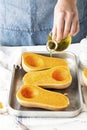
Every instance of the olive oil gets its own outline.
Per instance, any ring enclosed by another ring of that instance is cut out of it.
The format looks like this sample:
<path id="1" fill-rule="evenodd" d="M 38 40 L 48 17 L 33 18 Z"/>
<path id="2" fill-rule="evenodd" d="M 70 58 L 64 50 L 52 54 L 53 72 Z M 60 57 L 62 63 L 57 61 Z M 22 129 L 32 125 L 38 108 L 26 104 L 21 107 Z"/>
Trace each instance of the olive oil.
<path id="1" fill-rule="evenodd" d="M 54 51 L 58 51 L 56 52 L 61 51 L 62 51 L 68 48 L 68 47 L 71 43 L 72 39 L 71 36 L 66 37 L 68 38 L 63 39 L 59 42 L 55 40 L 52 40 L 52 33 L 50 32 L 47 39 L 47 44 L 46 45 L 47 49 L 50 53 L 50 56 L 52 56 L 52 54 Z"/>
<path id="2" fill-rule="evenodd" d="M 48 40 L 47 45 L 47 49 L 50 53 L 50 57 L 52 57 L 52 53 L 57 49 L 57 45 L 58 46 L 56 41 Z"/>

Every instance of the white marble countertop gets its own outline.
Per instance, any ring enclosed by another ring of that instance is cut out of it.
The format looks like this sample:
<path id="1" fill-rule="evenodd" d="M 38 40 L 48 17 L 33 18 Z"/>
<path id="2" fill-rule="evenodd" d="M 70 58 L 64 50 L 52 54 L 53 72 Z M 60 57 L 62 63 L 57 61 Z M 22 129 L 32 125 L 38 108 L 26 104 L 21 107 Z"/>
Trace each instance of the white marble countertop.
<path id="1" fill-rule="evenodd" d="M 27 51 L 38 52 L 45 52 L 47 51 L 45 46 L 31 46 L 25 47 L 21 46 L 23 47 L 0 47 L 0 102 L 4 102 L 3 103 L 6 108 L 8 107 L 8 96 L 10 87 L 12 72 L 13 64 L 16 64 L 18 61 L 22 52 Z M 21 118 L 21 117 L 16 119 L 20 120 L 23 123 L 28 126 L 30 130 L 71 130 L 76 129 L 83 130 L 84 127 L 84 130 L 87 130 L 87 109 L 85 104 L 85 108 L 78 116 L 71 118 Z M 4 113 L 0 114 L 0 130 L 8 130 L 6 129 L 13 130 L 21 130 L 21 129 L 18 125 L 15 120 L 15 117 L 7 113 Z M 69 46 L 69 48 L 65 51 L 70 51 L 74 53 L 79 59 L 79 56 L 81 52 L 79 43 L 75 44 L 73 44 Z M 85 88 L 84 87 L 85 91 L 85 96 L 87 93 L 87 89 Z M 5 108 L 4 112 L 6 110 Z"/>

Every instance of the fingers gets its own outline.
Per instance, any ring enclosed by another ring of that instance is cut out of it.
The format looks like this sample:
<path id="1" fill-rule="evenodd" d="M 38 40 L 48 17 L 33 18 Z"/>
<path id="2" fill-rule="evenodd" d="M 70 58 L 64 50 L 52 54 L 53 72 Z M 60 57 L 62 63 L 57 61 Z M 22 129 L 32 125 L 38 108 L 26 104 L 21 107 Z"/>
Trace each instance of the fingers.
<path id="1" fill-rule="evenodd" d="M 56 39 L 57 41 L 61 41 L 63 37 L 64 27 L 65 23 L 64 18 L 64 14 L 65 16 L 64 12 L 60 12 L 57 18 L 58 23 L 57 24 L 57 29 L 55 30 L 57 30 L 56 34 L 57 32 L 56 37 L 57 35 Z"/>
<path id="2" fill-rule="evenodd" d="M 74 36 L 78 33 L 80 29 L 79 22 L 77 19 L 73 18 L 72 23 L 71 29 L 69 34 L 70 36 Z"/>
<path id="3" fill-rule="evenodd" d="M 74 36 L 78 33 L 80 29 L 78 17 L 73 13 L 71 12 L 72 13 L 68 12 L 70 13 L 66 12 L 68 13 L 60 12 L 62 13 L 59 13 L 57 17 L 56 18 L 55 20 L 54 18 L 54 25 L 52 31 L 52 39 L 57 39 L 55 40 L 60 41 L 65 38 L 69 36 Z"/>
<path id="4" fill-rule="evenodd" d="M 54 26 L 52 30 L 52 39 L 55 40 L 57 36 L 57 29 L 54 23 Z"/>
<path id="5" fill-rule="evenodd" d="M 69 36 L 75 36 L 79 31 L 80 30 L 79 21 L 77 18 L 78 18 L 72 11 L 71 13 L 67 13 L 67 17 L 65 19 L 65 24 L 64 31 L 63 38 L 65 38 Z"/>
<path id="6" fill-rule="evenodd" d="M 64 25 L 65 23 L 64 18 L 64 14 L 65 16 L 64 12 L 59 12 L 58 16 L 54 19 L 54 25 L 52 31 L 52 36 L 53 34 L 52 38 L 58 40 L 56 41 L 61 41 L 63 37 Z"/>
<path id="7" fill-rule="evenodd" d="M 73 13 L 70 13 L 68 11 L 65 17 L 65 23 L 63 35 L 63 38 L 65 38 L 70 34 L 72 25 Z"/>

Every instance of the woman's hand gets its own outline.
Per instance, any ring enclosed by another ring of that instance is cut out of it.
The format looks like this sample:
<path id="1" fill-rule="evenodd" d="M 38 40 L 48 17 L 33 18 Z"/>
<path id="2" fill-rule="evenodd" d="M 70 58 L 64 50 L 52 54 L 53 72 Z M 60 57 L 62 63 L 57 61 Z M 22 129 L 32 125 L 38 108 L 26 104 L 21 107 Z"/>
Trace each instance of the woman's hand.
<path id="1" fill-rule="evenodd" d="M 59 41 L 60 41 L 68 36 L 75 36 L 79 31 L 79 23 L 78 12 L 76 2 L 76 0 L 58 0 L 58 1 L 55 7 L 54 12 L 54 20 L 52 32 L 52 39 Z"/>

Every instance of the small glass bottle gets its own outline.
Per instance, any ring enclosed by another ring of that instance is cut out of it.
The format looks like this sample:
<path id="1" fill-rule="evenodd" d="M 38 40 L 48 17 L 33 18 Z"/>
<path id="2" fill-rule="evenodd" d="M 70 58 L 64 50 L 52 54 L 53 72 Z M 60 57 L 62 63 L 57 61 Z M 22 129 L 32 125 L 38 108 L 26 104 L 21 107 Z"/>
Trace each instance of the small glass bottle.
<path id="1" fill-rule="evenodd" d="M 71 43 L 72 39 L 71 36 L 66 37 L 68 38 L 63 39 L 59 42 L 55 41 L 57 40 L 52 40 L 52 32 L 50 32 L 47 39 L 47 45 L 46 43 L 47 50 L 51 52 L 56 51 L 62 51 L 68 48 L 68 47 Z"/>

